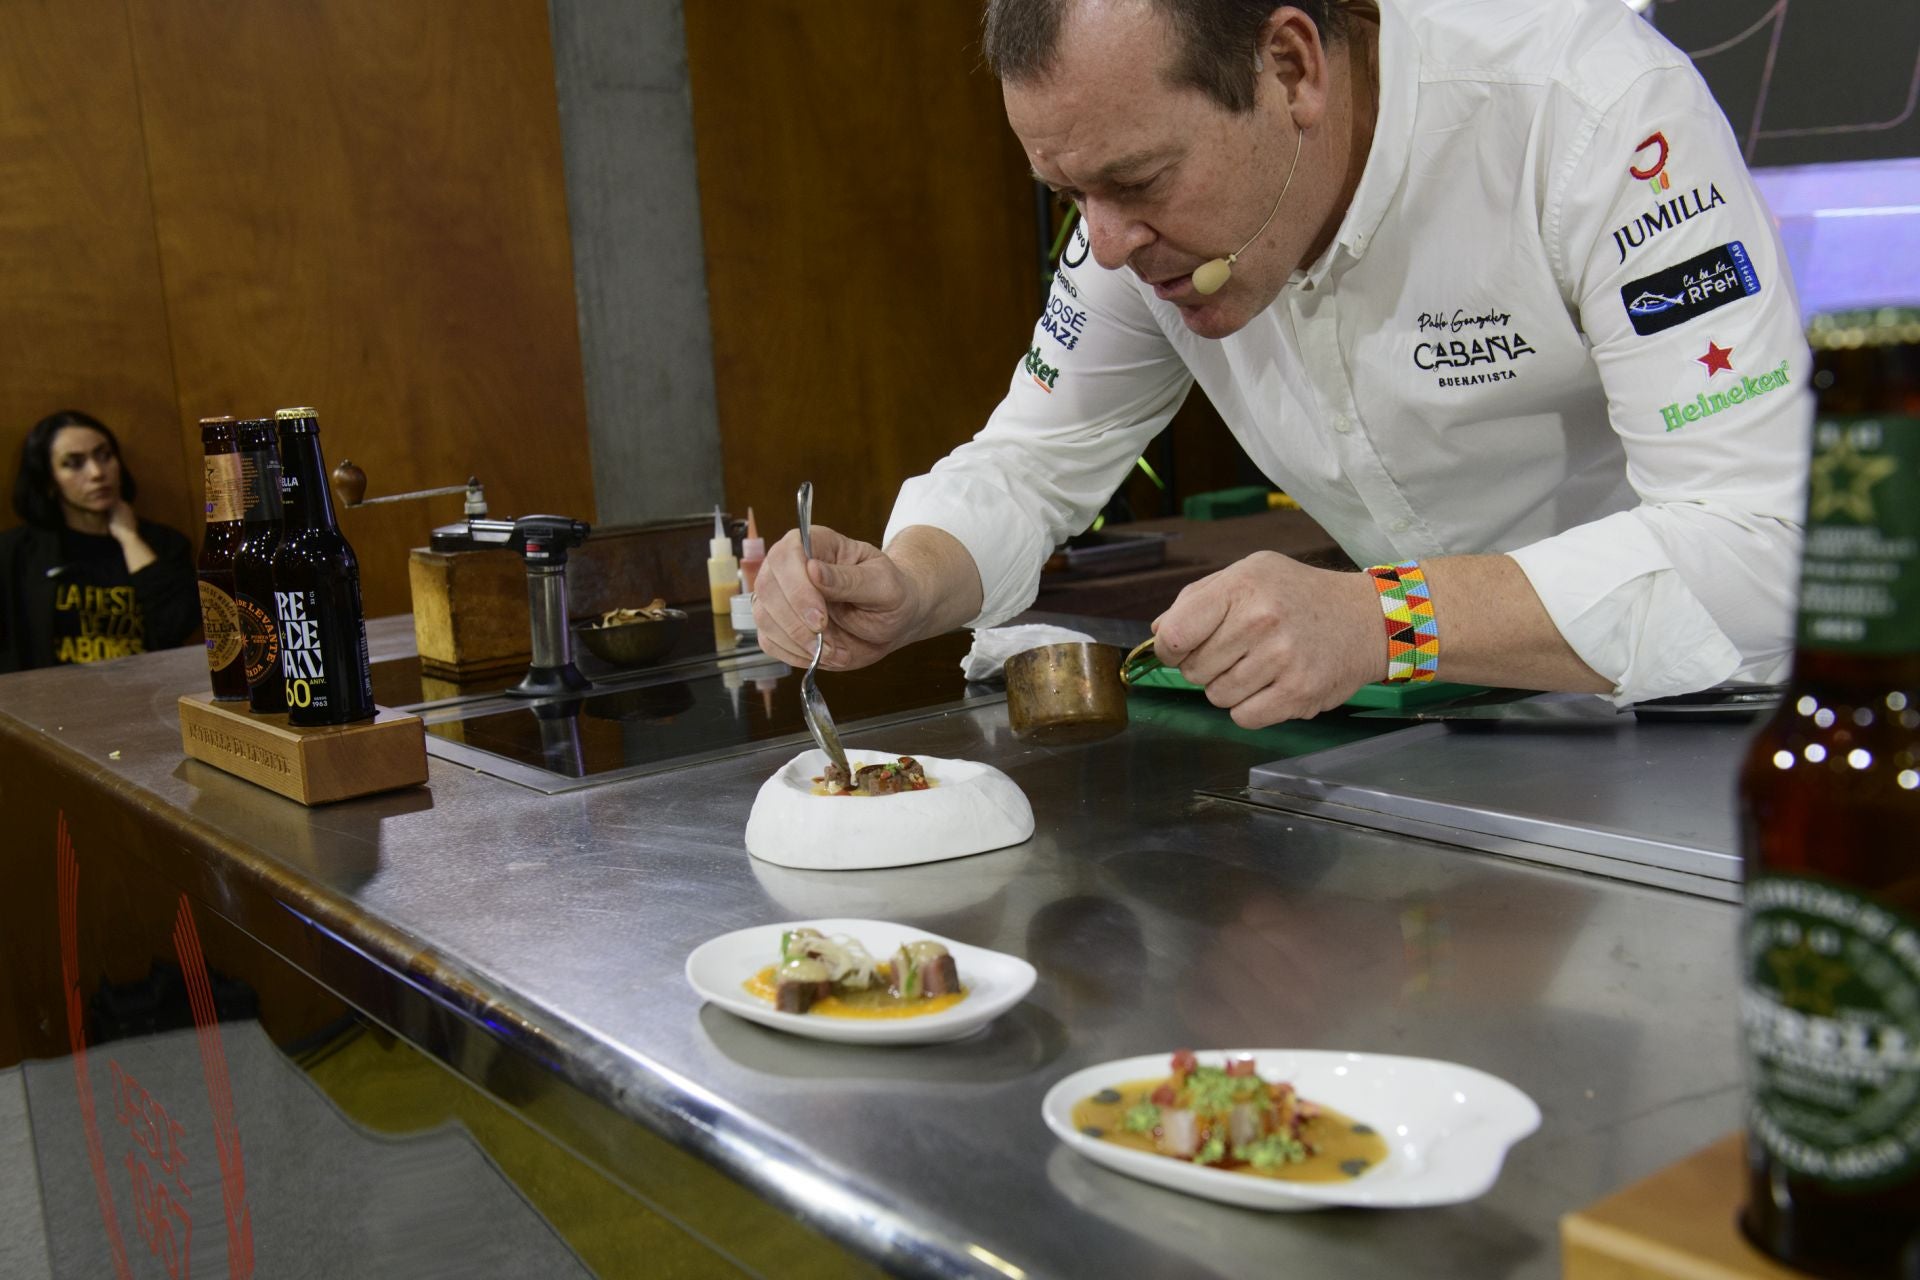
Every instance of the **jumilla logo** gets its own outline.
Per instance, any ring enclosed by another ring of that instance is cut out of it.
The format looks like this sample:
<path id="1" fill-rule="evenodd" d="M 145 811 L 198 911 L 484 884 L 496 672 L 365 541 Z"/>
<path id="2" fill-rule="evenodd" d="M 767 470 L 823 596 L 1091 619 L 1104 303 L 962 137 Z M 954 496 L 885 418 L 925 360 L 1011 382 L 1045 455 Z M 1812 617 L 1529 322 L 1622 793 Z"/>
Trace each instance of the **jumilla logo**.
<path id="1" fill-rule="evenodd" d="M 1653 210 L 1615 230 L 1613 236 L 1619 255 L 1619 262 L 1624 263 L 1629 252 L 1664 232 L 1727 201 L 1711 182 L 1704 197 L 1698 187 L 1673 199 L 1662 199 L 1672 186 L 1672 179 L 1666 168 L 1670 153 L 1669 145 L 1663 133 L 1655 132 L 1638 145 L 1628 166 L 1631 176 L 1646 183 L 1647 188 L 1660 203 Z M 1649 162 L 1642 164 L 1638 159 L 1652 152 Z"/>
<path id="2" fill-rule="evenodd" d="M 1669 155 L 1669 145 L 1662 132 L 1656 131 L 1635 148 L 1636 157 L 1651 150 L 1656 153 L 1650 164 L 1643 166 L 1637 163 L 1630 163 L 1629 170 L 1633 177 L 1647 182 L 1656 197 L 1671 187 L 1671 176 L 1665 172 Z"/>
<path id="3" fill-rule="evenodd" d="M 1041 389 L 1051 394 L 1055 389 L 1056 382 L 1061 370 L 1046 363 L 1041 358 L 1040 346 L 1036 345 L 1027 354 L 1024 363 L 1024 369 Z"/>
<path id="4" fill-rule="evenodd" d="M 1708 418 L 1730 407 L 1744 403 L 1788 385 L 1790 381 L 1787 362 L 1783 361 L 1771 371 L 1758 376 L 1741 375 L 1741 385 L 1719 392 L 1697 394 L 1696 402 L 1685 404 L 1675 403 L 1664 407 L 1661 412 L 1668 431 L 1676 430 L 1687 424 Z"/>

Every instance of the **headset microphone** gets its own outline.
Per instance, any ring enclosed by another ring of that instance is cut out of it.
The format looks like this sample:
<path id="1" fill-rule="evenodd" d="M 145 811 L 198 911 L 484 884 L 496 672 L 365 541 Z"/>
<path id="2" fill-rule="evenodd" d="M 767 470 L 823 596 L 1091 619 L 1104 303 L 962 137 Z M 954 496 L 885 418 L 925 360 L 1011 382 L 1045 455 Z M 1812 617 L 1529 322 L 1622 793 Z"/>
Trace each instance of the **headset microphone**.
<path id="1" fill-rule="evenodd" d="M 1296 152 L 1281 191 L 1261 228 L 1238 250 L 1222 258 L 1212 259 L 1195 269 L 1191 276 L 1193 288 L 1201 295 L 1212 295 L 1224 286 L 1230 278 L 1232 265 L 1267 229 L 1286 195 L 1296 170 L 1304 137 L 1304 129 L 1297 133 Z"/>

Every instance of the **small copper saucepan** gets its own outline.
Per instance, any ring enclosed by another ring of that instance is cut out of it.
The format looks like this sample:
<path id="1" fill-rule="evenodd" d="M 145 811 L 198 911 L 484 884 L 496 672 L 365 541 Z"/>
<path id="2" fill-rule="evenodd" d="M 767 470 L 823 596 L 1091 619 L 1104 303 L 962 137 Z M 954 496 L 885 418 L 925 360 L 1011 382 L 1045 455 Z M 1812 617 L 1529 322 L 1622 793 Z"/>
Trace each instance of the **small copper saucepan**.
<path id="1" fill-rule="evenodd" d="M 1127 724 L 1126 686 L 1134 680 L 1161 665 L 1150 638 L 1129 652 L 1110 644 L 1070 641 L 1036 647 L 1012 656 L 1004 665 L 1010 723 L 1015 736 L 1025 740 L 1059 745 L 1095 741 L 1120 732 Z"/>

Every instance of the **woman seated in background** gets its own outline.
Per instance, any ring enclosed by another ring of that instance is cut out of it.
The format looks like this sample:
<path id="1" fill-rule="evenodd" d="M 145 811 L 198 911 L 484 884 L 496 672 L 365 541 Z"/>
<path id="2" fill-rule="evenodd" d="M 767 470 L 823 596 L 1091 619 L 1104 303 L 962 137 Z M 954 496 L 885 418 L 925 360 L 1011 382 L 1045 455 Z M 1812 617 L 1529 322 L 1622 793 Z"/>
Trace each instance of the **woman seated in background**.
<path id="1" fill-rule="evenodd" d="M 0 533 L 0 672 L 110 659 L 183 644 L 199 625 L 197 581 L 190 541 L 169 527 L 138 518 L 131 504 L 137 490 L 112 431 L 89 414 L 68 410 L 41 419 L 25 438 L 13 492 L 13 506 L 25 525 Z"/>

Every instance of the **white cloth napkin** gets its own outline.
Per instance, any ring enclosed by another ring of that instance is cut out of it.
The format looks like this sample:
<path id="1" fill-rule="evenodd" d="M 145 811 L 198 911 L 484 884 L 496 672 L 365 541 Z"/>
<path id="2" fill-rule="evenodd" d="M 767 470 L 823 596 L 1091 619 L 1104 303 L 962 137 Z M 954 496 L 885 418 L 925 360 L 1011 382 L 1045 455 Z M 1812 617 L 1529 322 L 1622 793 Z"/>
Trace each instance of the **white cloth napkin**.
<path id="1" fill-rule="evenodd" d="M 986 681 L 998 678 L 1006 661 L 1016 654 L 1045 645 L 1064 642 L 1092 642 L 1094 637 L 1078 631 L 1044 624 L 1028 624 L 975 631 L 972 647 L 960 664 L 968 681 Z"/>

